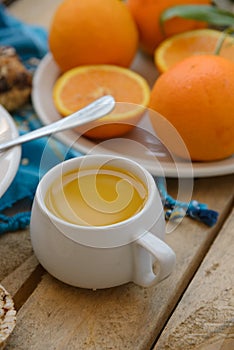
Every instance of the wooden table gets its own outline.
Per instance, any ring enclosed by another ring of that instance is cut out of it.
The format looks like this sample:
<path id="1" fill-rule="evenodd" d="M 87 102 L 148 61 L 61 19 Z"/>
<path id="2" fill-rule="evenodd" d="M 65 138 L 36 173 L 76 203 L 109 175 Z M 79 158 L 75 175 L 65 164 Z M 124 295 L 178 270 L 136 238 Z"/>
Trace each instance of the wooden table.
<path id="1" fill-rule="evenodd" d="M 220 213 L 218 223 L 211 228 L 185 217 L 176 230 L 166 236 L 166 241 L 175 250 L 177 257 L 177 263 L 172 275 L 157 286 L 145 289 L 131 283 L 118 287 L 104 290 L 92 291 L 71 287 L 56 280 L 41 267 L 33 253 L 28 230 L 5 234 L 0 237 L 0 282 L 13 296 L 17 312 L 17 323 L 5 349 L 30 350 L 74 349 L 89 350 L 118 349 L 145 350 L 149 349 L 160 350 L 234 350 L 234 276 L 233 272 L 234 260 L 234 213 L 233 209 L 234 175 L 195 179 L 193 197 Z M 10 6 L 11 12 L 26 21 L 48 25 L 48 20 L 53 10 L 60 1 L 51 1 L 41 0 L 37 3 L 29 0 L 22 0 Z M 167 184 L 171 195 L 177 191 L 177 180 L 170 179 Z"/>

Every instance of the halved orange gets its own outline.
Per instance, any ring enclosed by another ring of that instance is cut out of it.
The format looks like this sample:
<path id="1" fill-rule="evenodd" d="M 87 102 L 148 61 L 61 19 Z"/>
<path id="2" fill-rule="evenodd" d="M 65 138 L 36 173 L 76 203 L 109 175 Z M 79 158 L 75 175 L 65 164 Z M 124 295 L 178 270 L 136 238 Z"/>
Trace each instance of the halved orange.
<path id="1" fill-rule="evenodd" d="M 88 137 L 98 139 L 105 139 L 120 136 L 128 132 L 140 121 L 149 102 L 150 94 L 150 88 L 146 80 L 139 74 L 129 69 L 113 65 L 86 65 L 74 68 L 61 75 L 56 82 L 53 89 L 53 97 L 55 106 L 62 116 L 66 116 L 82 108 L 101 96 L 107 95 L 111 95 L 115 98 L 116 104 L 115 108 L 110 114 L 83 127 L 76 128 L 80 133 L 84 133 Z"/>
<path id="2" fill-rule="evenodd" d="M 188 57 L 193 55 L 210 54 L 214 54 L 216 47 L 221 39 L 223 34 L 222 32 L 217 30 L 211 29 L 201 29 L 186 32 L 172 36 L 161 43 L 155 51 L 154 55 L 154 59 L 156 66 L 161 73 L 166 71 L 174 65 L 180 61 Z M 222 45 L 220 50 L 219 55 L 234 61 L 234 39 L 231 35 L 227 35 Z"/>

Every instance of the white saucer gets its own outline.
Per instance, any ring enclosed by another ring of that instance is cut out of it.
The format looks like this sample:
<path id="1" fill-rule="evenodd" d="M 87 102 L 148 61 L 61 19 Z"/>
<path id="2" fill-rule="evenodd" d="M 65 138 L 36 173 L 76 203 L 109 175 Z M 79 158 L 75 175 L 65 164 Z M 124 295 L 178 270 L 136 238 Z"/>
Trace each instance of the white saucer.
<path id="1" fill-rule="evenodd" d="M 191 178 L 192 177 L 206 177 L 230 174 L 234 172 L 234 155 L 227 159 L 221 161 L 211 162 L 199 162 L 193 163 L 178 159 L 173 158 L 158 139 L 153 130 L 151 124 L 147 115 L 146 115 L 134 130 L 121 139 L 111 139 L 101 143 L 98 143 L 88 139 L 71 130 L 56 135 L 56 137 L 67 145 L 72 147 L 84 154 L 91 153 L 107 153 L 120 154 L 131 158 L 137 161 L 147 169 L 154 175 L 158 176 Z M 42 123 L 46 125 L 61 118 L 53 103 L 52 90 L 54 84 L 60 73 L 59 69 L 49 53 L 41 62 L 34 76 L 32 99 L 34 107 Z M 139 54 L 131 67 L 146 78 L 151 86 L 157 77 L 157 73 L 153 63 L 150 59 Z"/>
<path id="2" fill-rule="evenodd" d="M 0 201 L 2 196 L 6 191 L 10 185 L 13 180 L 18 169 L 21 155 L 21 147 L 17 146 L 3 153 L 0 153 Z M 13 119 L 7 111 L 0 104 L 0 143 L 4 142 L 17 137 L 18 135 L 18 131 L 15 124 Z"/>

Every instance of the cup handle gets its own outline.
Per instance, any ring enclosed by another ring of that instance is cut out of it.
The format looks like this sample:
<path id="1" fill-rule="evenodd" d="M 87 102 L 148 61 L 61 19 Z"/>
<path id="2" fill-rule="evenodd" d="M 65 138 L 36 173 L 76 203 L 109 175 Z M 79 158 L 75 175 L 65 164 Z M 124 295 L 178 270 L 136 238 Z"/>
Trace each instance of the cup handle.
<path id="1" fill-rule="evenodd" d="M 148 287 L 153 285 L 161 281 L 170 275 L 172 271 L 175 264 L 176 258 L 174 251 L 165 243 L 160 239 L 151 233 L 147 232 L 135 242 L 134 251 L 134 259 L 135 265 L 133 282 L 139 285 L 144 287 Z M 158 271 L 154 272 L 152 258 L 155 258 L 157 261 L 157 270 Z"/>

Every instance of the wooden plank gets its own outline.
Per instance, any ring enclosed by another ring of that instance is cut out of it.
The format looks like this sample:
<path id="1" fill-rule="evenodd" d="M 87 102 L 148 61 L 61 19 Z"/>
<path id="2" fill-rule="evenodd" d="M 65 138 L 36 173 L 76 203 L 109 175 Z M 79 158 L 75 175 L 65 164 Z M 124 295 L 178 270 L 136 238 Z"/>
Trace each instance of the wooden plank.
<path id="1" fill-rule="evenodd" d="M 51 1 L 46 0 L 34 1 L 32 6 L 32 0 L 21 0 L 13 3 L 8 7 L 8 10 L 12 15 L 17 17 L 24 22 L 29 24 L 38 25 L 42 26 L 46 28 L 49 28 L 51 21 L 52 16 L 56 9 L 63 0 L 55 0 Z"/>
<path id="2" fill-rule="evenodd" d="M 9 10 L 12 14 L 17 16 L 19 15 L 22 20 L 28 23 L 44 25 L 45 27 L 49 26 L 51 20 L 51 16 L 57 7 L 63 0 L 55 0 L 51 1 L 45 0 L 41 0 L 38 2 L 34 1 L 32 7 L 32 0 L 22 0 L 18 1 L 10 0 L 6 0 L 6 4 L 7 3 L 11 4 Z M 216 2 L 222 7 L 231 11 L 234 11 L 234 6 L 230 0 L 216 0 Z"/>
<path id="3" fill-rule="evenodd" d="M 214 228 L 209 228 L 188 218 L 184 219 L 178 228 L 165 238 L 175 251 L 177 255 L 177 265 L 172 275 L 166 280 L 157 286 L 147 289 L 136 286 L 131 283 L 118 287 L 104 290 L 92 291 L 74 288 L 59 282 L 48 274 L 44 275 L 37 287 L 19 311 L 18 314 L 16 327 L 10 339 L 7 349 L 35 349 L 89 349 L 150 349 L 155 339 L 159 334 L 172 311 L 182 294 L 220 228 L 231 207 L 233 199 L 233 175 L 214 179 L 200 179 L 195 183 L 194 198 L 206 203 L 212 208 L 220 211 L 220 221 Z M 176 191 L 175 181 L 170 181 L 170 192 Z"/>
<path id="4" fill-rule="evenodd" d="M 19 232 L 6 233 L 0 236 L 0 282 L 2 280 L 16 269 L 30 257 L 33 253 L 31 242 L 28 230 L 17 231 Z"/>
<path id="5" fill-rule="evenodd" d="M 2 280 L 1 284 L 7 288 L 8 292 L 13 296 L 15 308 L 17 311 L 21 307 L 36 287 L 45 271 L 42 267 L 38 262 L 38 261 L 34 255 L 32 255 L 12 273 L 4 279 Z"/>
<path id="6" fill-rule="evenodd" d="M 234 349 L 234 276 L 233 270 L 234 262 L 234 252 L 233 248 L 234 236 L 234 210 L 228 220 L 219 234 L 190 285 L 154 348 L 154 350 L 175 350 L 179 349 L 188 350 L 229 350 Z"/>

